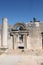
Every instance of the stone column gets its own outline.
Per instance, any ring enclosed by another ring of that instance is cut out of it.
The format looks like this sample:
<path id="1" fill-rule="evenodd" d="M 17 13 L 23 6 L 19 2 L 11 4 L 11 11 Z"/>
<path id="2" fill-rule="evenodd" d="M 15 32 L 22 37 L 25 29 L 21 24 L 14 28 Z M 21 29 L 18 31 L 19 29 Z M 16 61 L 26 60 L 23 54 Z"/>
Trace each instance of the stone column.
<path id="1" fill-rule="evenodd" d="M 27 37 L 27 49 L 31 49 L 31 42 L 30 44 L 31 39 L 29 35 Z"/>
<path id="2" fill-rule="evenodd" d="M 18 36 L 18 44 L 19 42 L 19 34 Z"/>
<path id="3" fill-rule="evenodd" d="M 13 49 L 16 49 L 16 43 L 15 40 L 16 42 L 16 37 L 14 33 L 13 38 Z"/>
<path id="4" fill-rule="evenodd" d="M 27 47 L 27 41 L 26 34 L 24 34 L 24 46 L 25 50 Z"/>
<path id="5" fill-rule="evenodd" d="M 2 21 L 2 46 L 5 48 L 7 48 L 8 38 L 7 40 L 8 34 L 8 27 L 7 20 L 8 22 L 7 18 L 3 18 Z"/>
<path id="6" fill-rule="evenodd" d="M 13 44 L 12 45 L 14 50 L 14 34 L 13 36 Z"/>

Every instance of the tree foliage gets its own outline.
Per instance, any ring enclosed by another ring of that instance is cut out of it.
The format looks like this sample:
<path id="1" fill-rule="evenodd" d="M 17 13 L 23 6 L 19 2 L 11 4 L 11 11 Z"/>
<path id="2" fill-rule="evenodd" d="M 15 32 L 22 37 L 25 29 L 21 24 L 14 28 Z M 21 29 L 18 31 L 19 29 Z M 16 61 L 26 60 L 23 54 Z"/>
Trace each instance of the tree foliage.
<path id="1" fill-rule="evenodd" d="M 34 16 L 33 20 L 35 23 L 37 21 L 35 17 Z"/>

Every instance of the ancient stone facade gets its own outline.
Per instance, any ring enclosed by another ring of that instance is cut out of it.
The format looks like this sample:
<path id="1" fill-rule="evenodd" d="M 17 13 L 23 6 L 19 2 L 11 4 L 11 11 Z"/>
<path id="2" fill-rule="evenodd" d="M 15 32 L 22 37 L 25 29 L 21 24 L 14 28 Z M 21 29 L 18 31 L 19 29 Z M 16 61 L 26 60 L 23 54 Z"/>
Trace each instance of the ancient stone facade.
<path id="1" fill-rule="evenodd" d="M 8 24 L 8 19 L 7 18 L 3 18 L 2 20 L 2 24 L 0 26 L 0 48 L 1 48 L 14 49 L 12 50 L 17 49 L 27 49 L 30 50 L 28 49 L 36 50 L 34 49 L 39 50 L 41 49 L 42 51 L 43 47 L 43 23 L 38 21 L 25 23 L 17 23 L 12 26 Z"/>

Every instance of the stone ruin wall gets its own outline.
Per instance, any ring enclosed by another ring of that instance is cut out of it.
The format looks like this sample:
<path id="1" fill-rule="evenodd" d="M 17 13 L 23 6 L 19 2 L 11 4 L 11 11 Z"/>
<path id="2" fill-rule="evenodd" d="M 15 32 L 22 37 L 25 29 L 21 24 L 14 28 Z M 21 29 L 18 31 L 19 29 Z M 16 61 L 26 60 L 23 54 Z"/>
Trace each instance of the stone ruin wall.
<path id="1" fill-rule="evenodd" d="M 27 37 L 27 49 L 35 49 L 33 50 L 38 49 L 42 49 L 42 39 L 41 32 L 43 32 L 43 28 L 42 30 L 43 26 L 40 22 L 36 23 L 30 23 L 26 24 L 27 30 L 29 30 L 29 35 Z M 8 41 L 7 45 L 8 43 L 8 48 L 12 48 L 12 37 L 10 37 L 10 33 L 11 29 L 13 26 L 8 26 L 8 39 L 7 43 Z M 1 35 L 2 31 L 2 23 L 0 26 L 0 48 L 2 44 L 1 41 L 2 43 L 2 36 L 1 38 L 2 33 Z M 38 23 L 39 23 L 39 24 L 38 25 Z"/>

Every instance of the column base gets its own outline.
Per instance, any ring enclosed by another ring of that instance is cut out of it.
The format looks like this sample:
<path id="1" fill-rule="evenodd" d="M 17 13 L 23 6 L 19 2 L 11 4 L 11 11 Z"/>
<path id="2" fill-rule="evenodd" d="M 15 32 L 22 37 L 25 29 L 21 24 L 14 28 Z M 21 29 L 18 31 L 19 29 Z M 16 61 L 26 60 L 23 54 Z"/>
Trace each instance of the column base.
<path id="1" fill-rule="evenodd" d="M 8 49 L 8 47 L 6 46 L 1 46 L 0 48 L 4 48 Z"/>

